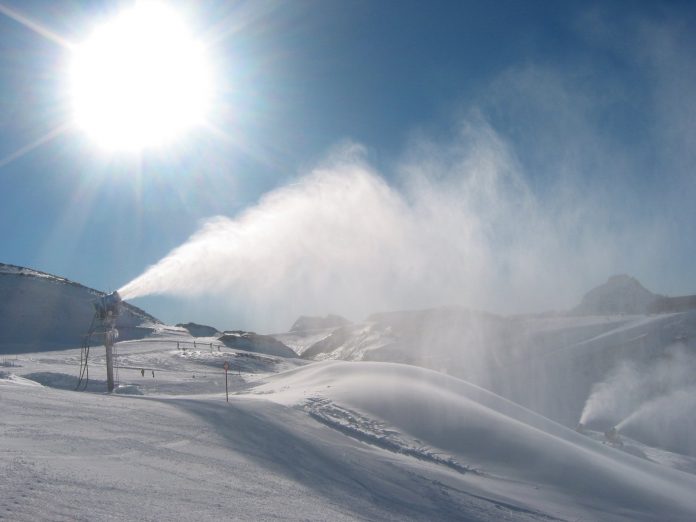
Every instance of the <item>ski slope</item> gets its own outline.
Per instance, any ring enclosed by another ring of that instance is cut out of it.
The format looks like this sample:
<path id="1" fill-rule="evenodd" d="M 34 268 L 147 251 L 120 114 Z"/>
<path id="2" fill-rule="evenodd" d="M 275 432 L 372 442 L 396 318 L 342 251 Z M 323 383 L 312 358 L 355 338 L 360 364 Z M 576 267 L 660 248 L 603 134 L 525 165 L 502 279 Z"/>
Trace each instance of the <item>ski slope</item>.
<path id="1" fill-rule="evenodd" d="M 161 330 L 154 338 L 117 343 L 119 393 L 105 394 L 102 348 L 94 348 L 88 392 L 73 392 L 79 363 L 79 349 L 16 355 L 0 371 L 0 403 L 2 407 L 0 466 L 0 519 L 12 520 L 464 520 L 696 520 L 696 469 L 688 457 L 653 448 L 650 453 L 635 451 L 640 445 L 625 438 L 625 447 L 613 447 L 595 436 L 584 436 L 470 383 L 429 370 L 385 362 L 306 361 L 206 346 L 202 339 L 184 352 L 182 332 Z M 223 361 L 229 361 L 230 403 L 225 402 Z"/>

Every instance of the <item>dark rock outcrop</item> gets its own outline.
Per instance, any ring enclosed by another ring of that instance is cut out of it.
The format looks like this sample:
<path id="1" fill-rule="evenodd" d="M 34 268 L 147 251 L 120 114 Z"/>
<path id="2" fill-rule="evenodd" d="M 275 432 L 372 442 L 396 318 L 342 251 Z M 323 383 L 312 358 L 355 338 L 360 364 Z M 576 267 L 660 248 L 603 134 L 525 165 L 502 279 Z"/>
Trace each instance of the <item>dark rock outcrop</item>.
<path id="1" fill-rule="evenodd" d="M 253 332 L 235 331 L 226 331 L 218 338 L 222 343 L 231 348 L 240 350 L 290 358 L 298 358 L 297 354 L 287 346 L 273 337 L 266 335 L 260 335 Z"/>
<path id="2" fill-rule="evenodd" d="M 298 318 L 292 326 L 290 331 L 292 332 L 307 331 L 341 327 L 353 324 L 349 320 L 337 315 L 331 314 L 324 317 L 308 316 L 302 316 Z"/>
<path id="3" fill-rule="evenodd" d="M 185 328 L 194 337 L 215 337 L 220 335 L 220 331 L 215 328 L 211 326 L 203 325 L 191 322 L 183 324 L 182 322 L 175 326 Z"/>

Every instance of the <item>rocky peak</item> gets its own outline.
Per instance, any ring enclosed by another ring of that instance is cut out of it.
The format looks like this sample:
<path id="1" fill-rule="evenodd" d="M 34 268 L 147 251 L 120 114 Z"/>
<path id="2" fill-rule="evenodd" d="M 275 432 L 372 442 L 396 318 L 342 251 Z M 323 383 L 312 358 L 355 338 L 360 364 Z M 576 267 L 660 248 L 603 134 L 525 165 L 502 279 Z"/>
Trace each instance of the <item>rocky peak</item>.
<path id="1" fill-rule="evenodd" d="M 581 302 L 572 312 L 582 315 L 638 314 L 647 313 L 660 296 L 649 291 L 635 278 L 624 274 L 612 276 L 603 284 L 586 293 Z"/>

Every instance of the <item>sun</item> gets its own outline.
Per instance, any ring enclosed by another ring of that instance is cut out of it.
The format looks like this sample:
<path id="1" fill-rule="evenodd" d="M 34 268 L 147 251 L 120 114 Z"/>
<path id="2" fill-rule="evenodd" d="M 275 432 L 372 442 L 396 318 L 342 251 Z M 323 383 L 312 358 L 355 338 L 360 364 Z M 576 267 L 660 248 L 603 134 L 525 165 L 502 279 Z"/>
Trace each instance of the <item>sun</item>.
<path id="1" fill-rule="evenodd" d="M 137 3 L 94 30 L 88 39 L 73 49 L 70 71 L 70 93 L 75 124 L 100 145 L 109 150 L 137 150 L 169 144 L 186 131 L 204 123 L 210 110 L 213 86 L 210 67 L 204 46 L 193 36 L 178 13 L 164 4 L 150 1 Z"/>

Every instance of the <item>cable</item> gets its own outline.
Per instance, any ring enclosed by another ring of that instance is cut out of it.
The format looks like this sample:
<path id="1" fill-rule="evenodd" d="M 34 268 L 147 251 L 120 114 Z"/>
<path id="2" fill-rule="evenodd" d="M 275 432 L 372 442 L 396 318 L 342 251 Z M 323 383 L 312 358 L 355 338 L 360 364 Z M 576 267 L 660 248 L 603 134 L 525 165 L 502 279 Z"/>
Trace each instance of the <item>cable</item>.
<path id="1" fill-rule="evenodd" d="M 88 332 L 83 339 L 81 347 L 80 358 L 80 369 L 79 373 L 78 380 L 75 390 L 79 390 L 86 372 L 86 364 L 87 360 L 85 356 L 86 354 L 86 347 L 88 346 L 89 342 L 88 338 L 90 334 L 94 322 L 94 318 L 93 318 L 89 328 Z"/>
<path id="2" fill-rule="evenodd" d="M 93 317 L 88 331 L 83 340 L 80 356 L 80 370 L 77 384 L 75 390 L 86 389 L 89 379 L 89 368 L 88 364 L 91 341 L 91 338 L 93 334 L 97 317 L 96 312 Z"/>
<path id="3" fill-rule="evenodd" d="M 115 387 L 118 387 L 119 383 L 119 367 L 117 363 L 118 359 L 118 354 L 117 345 L 118 344 L 114 343 L 113 348 L 113 358 L 115 374 Z"/>

